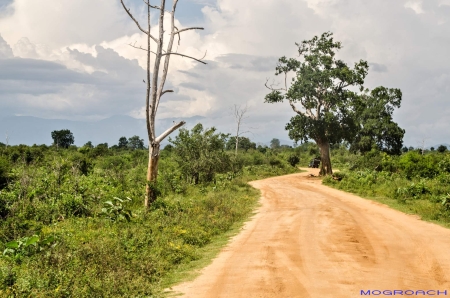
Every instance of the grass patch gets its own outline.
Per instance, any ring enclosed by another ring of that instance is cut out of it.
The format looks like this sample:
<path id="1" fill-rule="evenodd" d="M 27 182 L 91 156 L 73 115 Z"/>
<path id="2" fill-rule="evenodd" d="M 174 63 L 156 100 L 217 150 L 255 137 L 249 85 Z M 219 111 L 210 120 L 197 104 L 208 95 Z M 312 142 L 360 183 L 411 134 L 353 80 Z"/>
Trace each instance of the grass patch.
<path id="1" fill-rule="evenodd" d="M 423 220 L 435 223 L 444 227 L 450 228 L 450 212 L 443 203 L 444 194 L 450 191 L 447 185 L 443 185 L 438 179 L 425 179 L 421 178 L 409 179 L 397 173 L 370 171 L 347 171 L 339 172 L 340 181 L 327 177 L 323 178 L 323 183 L 334 188 L 356 194 L 364 198 L 382 203 L 392 208 L 411 215 L 417 215 Z"/>

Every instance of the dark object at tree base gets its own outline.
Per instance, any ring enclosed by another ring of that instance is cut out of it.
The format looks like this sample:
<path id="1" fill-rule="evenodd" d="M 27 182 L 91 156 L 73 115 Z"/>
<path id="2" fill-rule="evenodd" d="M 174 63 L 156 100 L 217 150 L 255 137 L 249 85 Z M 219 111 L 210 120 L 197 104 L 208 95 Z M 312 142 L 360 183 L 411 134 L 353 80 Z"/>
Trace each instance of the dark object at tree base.
<path id="1" fill-rule="evenodd" d="M 312 160 L 311 160 L 308 167 L 311 168 L 319 168 L 320 164 L 320 158 L 316 158 Z"/>

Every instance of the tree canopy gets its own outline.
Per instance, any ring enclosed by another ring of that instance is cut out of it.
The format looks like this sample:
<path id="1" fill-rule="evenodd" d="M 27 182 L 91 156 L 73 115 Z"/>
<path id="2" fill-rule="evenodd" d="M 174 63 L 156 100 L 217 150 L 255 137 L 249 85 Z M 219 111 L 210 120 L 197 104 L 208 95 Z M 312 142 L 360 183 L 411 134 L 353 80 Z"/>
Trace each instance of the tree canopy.
<path id="1" fill-rule="evenodd" d="M 58 147 L 67 148 L 74 143 L 74 137 L 71 131 L 67 129 L 62 129 L 64 130 L 56 130 L 51 132 L 51 136 L 53 140 L 53 144 Z"/>
<path id="2" fill-rule="evenodd" d="M 270 141 L 270 145 L 271 149 L 275 149 L 280 148 L 281 144 L 280 146 L 280 140 L 276 138 L 274 138 Z"/>
<path id="3" fill-rule="evenodd" d="M 246 151 L 250 149 L 256 149 L 256 143 L 252 142 L 251 141 L 249 138 L 245 137 L 239 137 L 238 149 L 241 149 Z M 226 144 L 226 148 L 227 150 L 231 150 L 235 148 L 236 144 L 236 137 L 230 137 L 227 142 Z"/>
<path id="4" fill-rule="evenodd" d="M 130 137 L 127 142 L 127 146 L 128 148 L 133 150 L 138 149 L 144 149 L 144 140 L 139 137 L 140 136 L 135 135 L 135 136 Z"/>
<path id="5" fill-rule="evenodd" d="M 266 87 L 272 91 L 264 97 L 266 103 L 277 103 L 287 100 L 296 114 L 286 126 L 290 138 L 296 141 L 306 141 L 313 138 L 321 150 L 321 174 L 332 174 L 331 162 L 329 156 L 330 144 L 336 144 L 345 140 L 352 144 L 354 149 L 365 150 L 375 144 L 389 151 L 396 152 L 401 149 L 403 132 L 392 120 L 392 112 L 395 107 L 400 107 L 401 95 L 400 89 L 390 89 L 379 87 L 370 92 L 364 89 L 364 81 L 369 69 L 368 62 L 361 60 L 355 63 L 353 68 L 349 66 L 343 61 L 336 58 L 336 52 L 342 48 L 342 43 L 333 41 L 332 32 L 326 32 L 320 36 L 304 41 L 300 44 L 296 43 L 300 59 L 281 57 L 276 68 L 275 75 L 284 75 L 284 88 L 275 88 L 266 82 Z M 292 85 L 288 86 L 288 76 L 293 71 Z"/>
<path id="6" fill-rule="evenodd" d="M 128 145 L 128 141 L 126 137 L 122 136 L 124 137 L 120 137 L 119 140 L 118 144 L 118 148 L 122 149 L 126 149 Z"/>

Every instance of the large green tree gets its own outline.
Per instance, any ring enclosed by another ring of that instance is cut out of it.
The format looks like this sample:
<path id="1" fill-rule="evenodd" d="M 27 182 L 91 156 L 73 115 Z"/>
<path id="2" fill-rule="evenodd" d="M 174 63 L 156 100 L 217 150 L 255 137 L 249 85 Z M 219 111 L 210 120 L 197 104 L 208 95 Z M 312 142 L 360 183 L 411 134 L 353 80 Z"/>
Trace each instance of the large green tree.
<path id="1" fill-rule="evenodd" d="M 334 42 L 331 32 L 326 32 L 319 37 L 315 37 L 300 44 L 296 43 L 300 59 L 281 57 L 276 68 L 276 75 L 284 75 L 284 87 L 275 89 L 266 82 L 266 87 L 272 91 L 264 97 L 267 103 L 275 103 L 287 100 L 296 114 L 286 126 L 289 133 L 290 138 L 296 141 L 306 141 L 312 138 L 320 148 L 321 158 L 320 175 L 332 174 L 332 167 L 330 157 L 330 144 L 338 143 L 345 140 L 352 144 L 359 134 L 360 138 L 366 135 L 373 137 L 374 130 L 370 130 L 366 123 L 367 119 L 376 119 L 375 111 L 381 111 L 373 108 L 374 112 L 362 117 L 357 112 L 358 107 L 364 109 L 364 104 L 373 103 L 379 99 L 379 93 L 373 92 L 368 96 L 367 92 L 360 94 L 354 90 L 364 91 L 364 80 L 368 72 L 369 67 L 367 62 L 362 60 L 356 63 L 353 68 L 348 66 L 345 62 L 335 57 L 336 51 L 342 48 L 341 42 Z M 383 88 L 389 95 L 398 94 L 396 90 Z M 288 81 L 290 73 L 294 73 L 291 84 L 288 88 Z"/>
<path id="2" fill-rule="evenodd" d="M 405 130 L 401 128 L 393 120 L 392 116 L 394 109 L 400 107 L 402 96 L 402 92 L 398 89 L 393 89 L 382 87 L 378 87 L 369 92 L 367 91 L 359 96 L 353 103 L 354 116 L 353 118 L 356 123 L 356 127 L 355 134 L 351 143 L 350 151 L 364 153 L 369 151 L 373 148 L 392 154 L 402 154 L 403 138 Z"/>

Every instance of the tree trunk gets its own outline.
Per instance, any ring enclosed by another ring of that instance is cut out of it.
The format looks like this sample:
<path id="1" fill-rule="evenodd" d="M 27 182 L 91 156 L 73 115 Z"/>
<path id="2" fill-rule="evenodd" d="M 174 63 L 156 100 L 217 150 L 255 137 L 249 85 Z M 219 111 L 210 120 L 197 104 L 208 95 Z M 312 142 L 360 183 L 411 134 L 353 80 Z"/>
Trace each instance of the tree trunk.
<path id="1" fill-rule="evenodd" d="M 149 157 L 147 175 L 146 193 L 145 198 L 144 205 L 147 210 L 148 206 L 156 200 L 157 195 L 154 188 L 157 180 L 158 168 L 159 157 L 160 149 L 160 144 L 157 143 L 149 146 Z"/>
<path id="2" fill-rule="evenodd" d="M 236 136 L 235 139 L 236 143 L 235 141 L 236 144 L 235 145 L 235 154 L 237 157 L 238 151 L 238 136 Z"/>
<path id="3" fill-rule="evenodd" d="M 321 157 L 320 173 L 318 173 L 322 176 L 328 175 L 332 175 L 332 169 L 330 155 L 330 147 L 329 142 L 317 142 L 318 145 L 320 149 Z"/>

